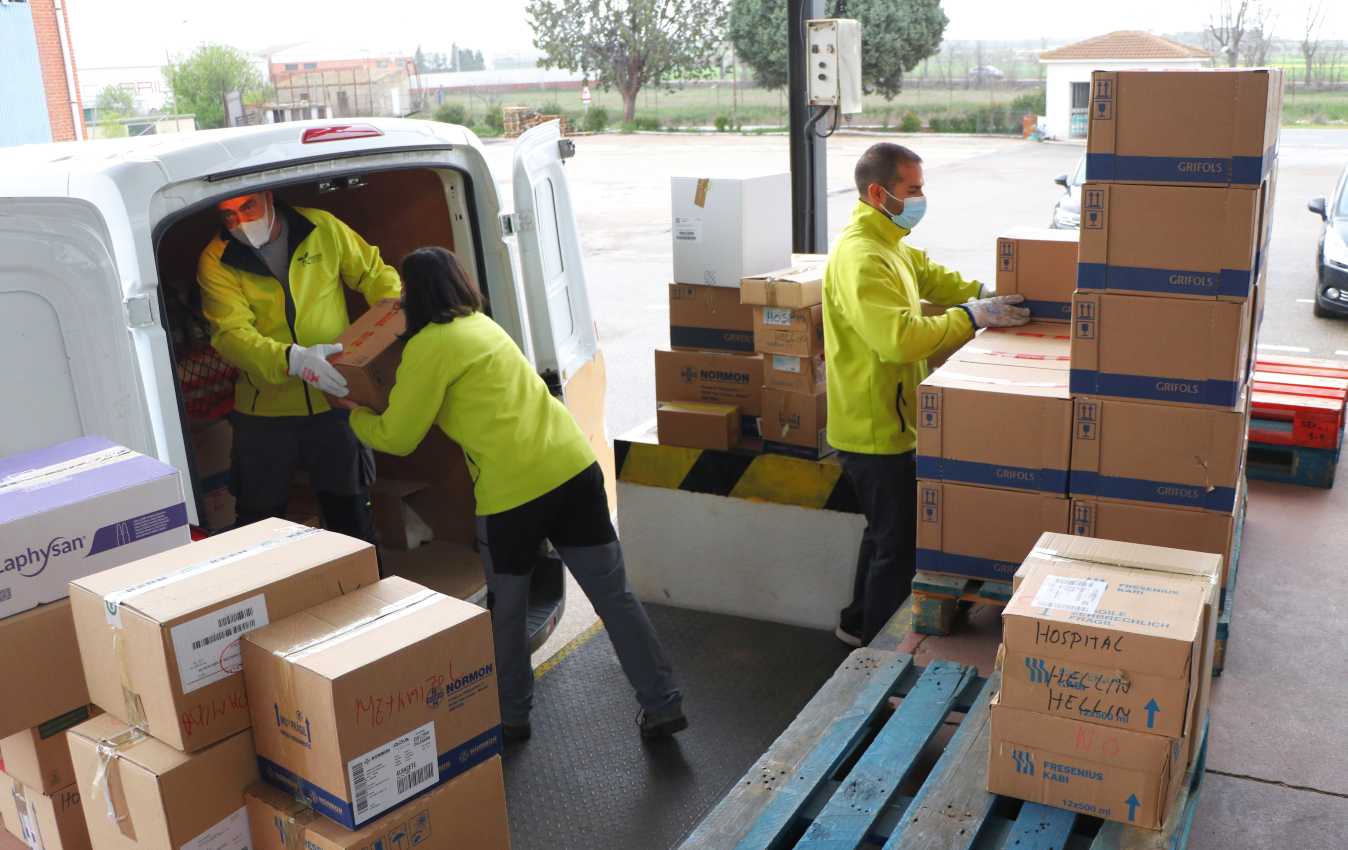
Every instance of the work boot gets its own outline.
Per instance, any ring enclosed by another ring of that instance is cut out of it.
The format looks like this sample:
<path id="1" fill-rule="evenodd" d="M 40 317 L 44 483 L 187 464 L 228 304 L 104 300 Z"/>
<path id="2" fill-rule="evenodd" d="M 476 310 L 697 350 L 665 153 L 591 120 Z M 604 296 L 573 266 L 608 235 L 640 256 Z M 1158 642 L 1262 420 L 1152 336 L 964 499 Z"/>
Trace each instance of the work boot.
<path id="1" fill-rule="evenodd" d="M 637 722 L 639 726 L 641 735 L 645 740 L 669 737 L 687 728 L 688 722 L 680 703 L 675 703 L 668 707 L 650 713 L 644 709 L 637 715 Z"/>

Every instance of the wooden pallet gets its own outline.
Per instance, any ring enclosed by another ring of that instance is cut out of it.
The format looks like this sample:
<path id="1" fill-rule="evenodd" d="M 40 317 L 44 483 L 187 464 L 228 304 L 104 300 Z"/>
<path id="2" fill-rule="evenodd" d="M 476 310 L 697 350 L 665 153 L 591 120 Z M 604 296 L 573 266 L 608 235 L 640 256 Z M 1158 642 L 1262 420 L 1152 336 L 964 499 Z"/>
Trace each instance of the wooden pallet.
<path id="1" fill-rule="evenodd" d="M 1340 455 L 1339 449 L 1325 449 L 1264 443 L 1252 441 L 1248 445 L 1247 466 L 1247 477 L 1253 479 L 1321 488 L 1332 488 Z"/>
<path id="2" fill-rule="evenodd" d="M 928 635 L 950 635 L 960 610 L 974 604 L 983 604 L 1005 607 L 1012 595 L 1011 583 L 966 578 L 922 571 L 917 571 L 912 586 L 912 631 Z"/>
<path id="3" fill-rule="evenodd" d="M 942 660 L 920 670 L 906 654 L 862 648 L 854 652 L 787 729 L 681 845 L 681 850 L 823 850 L 871 847 L 896 850 L 960 847 L 990 850 L 1125 850 L 1181 850 L 1186 847 L 1201 789 L 1206 741 L 1162 831 L 1148 831 L 986 792 L 986 774 L 990 742 L 988 702 L 1000 683 L 998 674 L 985 681 L 977 678 L 975 669 Z M 943 746 L 937 733 L 953 723 L 953 736 Z M 896 711 L 890 711 L 890 699 L 903 697 Z"/>

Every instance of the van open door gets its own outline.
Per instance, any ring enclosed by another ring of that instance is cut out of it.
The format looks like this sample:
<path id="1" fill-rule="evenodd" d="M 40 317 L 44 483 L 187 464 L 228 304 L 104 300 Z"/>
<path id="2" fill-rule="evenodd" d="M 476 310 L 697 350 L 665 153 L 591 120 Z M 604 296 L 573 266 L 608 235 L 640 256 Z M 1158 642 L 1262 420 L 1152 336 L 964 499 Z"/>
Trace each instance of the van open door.
<path id="1" fill-rule="evenodd" d="M 589 438 L 603 468 L 612 509 L 616 497 L 612 449 L 608 443 L 604 425 L 605 369 L 591 312 L 579 238 L 565 171 L 565 160 L 575 154 L 574 142 L 561 136 L 559 122 L 553 121 L 534 128 L 522 135 L 516 144 L 513 169 L 514 221 L 535 362 L 539 372 L 561 389 L 565 402 Z"/>

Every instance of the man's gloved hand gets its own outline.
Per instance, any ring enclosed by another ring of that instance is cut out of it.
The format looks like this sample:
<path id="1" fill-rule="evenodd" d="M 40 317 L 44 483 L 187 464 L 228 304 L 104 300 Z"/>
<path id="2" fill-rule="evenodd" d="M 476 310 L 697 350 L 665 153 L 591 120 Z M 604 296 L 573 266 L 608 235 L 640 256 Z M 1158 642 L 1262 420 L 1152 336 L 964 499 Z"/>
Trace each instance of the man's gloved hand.
<path id="1" fill-rule="evenodd" d="M 1030 309 L 1016 306 L 1024 301 L 1024 295 L 1014 294 L 979 299 L 960 305 L 968 313 L 975 328 L 1012 327 L 1027 324 L 1030 320 Z"/>
<path id="2" fill-rule="evenodd" d="M 329 395 L 340 398 L 345 396 L 349 393 L 347 381 L 328 361 L 328 357 L 340 353 L 343 349 L 342 344 L 323 344 L 307 347 L 296 344 L 290 347 L 288 356 L 289 374 L 302 380 Z"/>

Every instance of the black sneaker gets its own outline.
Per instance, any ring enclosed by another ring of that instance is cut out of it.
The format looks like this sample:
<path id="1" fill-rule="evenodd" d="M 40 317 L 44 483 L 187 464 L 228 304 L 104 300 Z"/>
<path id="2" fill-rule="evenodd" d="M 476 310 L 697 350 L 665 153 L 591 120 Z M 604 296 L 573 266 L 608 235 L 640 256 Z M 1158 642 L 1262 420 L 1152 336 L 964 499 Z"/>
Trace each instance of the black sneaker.
<path id="1" fill-rule="evenodd" d="M 527 722 L 521 725 L 503 724 L 502 728 L 503 738 L 506 743 L 512 743 L 526 741 L 531 738 L 531 725 Z"/>
<path id="2" fill-rule="evenodd" d="M 636 716 L 641 735 L 645 739 L 655 739 L 669 737 L 688 728 L 688 721 L 680 705 L 677 704 L 669 708 L 653 713 L 643 710 Z"/>

